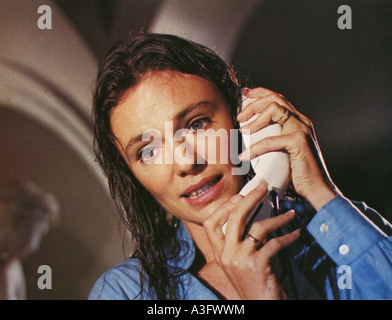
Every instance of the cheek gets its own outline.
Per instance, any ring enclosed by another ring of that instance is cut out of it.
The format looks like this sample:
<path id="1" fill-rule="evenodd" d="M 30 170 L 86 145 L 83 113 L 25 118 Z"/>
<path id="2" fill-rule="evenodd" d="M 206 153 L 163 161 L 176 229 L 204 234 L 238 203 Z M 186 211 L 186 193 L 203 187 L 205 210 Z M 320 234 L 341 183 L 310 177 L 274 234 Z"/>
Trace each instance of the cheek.
<path id="1" fill-rule="evenodd" d="M 166 165 L 156 165 L 153 164 L 149 165 L 140 166 L 138 165 L 131 169 L 135 177 L 142 186 L 155 198 L 160 202 L 172 189 L 171 184 L 170 177 L 168 173 L 168 169 Z"/>
<path id="2" fill-rule="evenodd" d="M 204 158 L 208 164 L 219 164 L 232 166 L 238 164 L 239 160 L 236 159 L 239 153 L 238 132 L 234 130 L 226 129 L 222 128 L 216 131 L 214 130 L 207 131 L 203 133 L 198 133 L 195 138 L 195 151 L 198 155 L 200 159 Z"/>

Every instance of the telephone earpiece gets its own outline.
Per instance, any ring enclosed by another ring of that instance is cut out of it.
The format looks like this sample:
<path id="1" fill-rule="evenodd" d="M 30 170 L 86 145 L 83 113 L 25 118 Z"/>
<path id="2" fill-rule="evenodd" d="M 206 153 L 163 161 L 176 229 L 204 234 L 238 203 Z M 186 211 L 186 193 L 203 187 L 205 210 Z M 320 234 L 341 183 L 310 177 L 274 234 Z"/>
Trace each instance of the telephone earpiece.
<path id="1" fill-rule="evenodd" d="M 239 193 L 244 196 L 257 187 L 260 183 L 265 182 L 268 186 L 268 192 L 248 215 L 247 225 L 254 222 L 263 220 L 271 216 L 271 214 L 273 207 L 271 201 L 268 199 L 273 189 L 278 195 L 282 195 L 289 185 L 291 178 L 291 174 L 289 156 L 286 152 L 276 151 L 261 155 L 251 161 L 251 165 L 255 173 L 255 175 L 243 188 Z M 267 137 L 281 135 L 282 133 L 282 127 L 279 123 L 274 123 L 250 135 L 243 134 L 243 138 L 246 148 Z M 242 104 L 242 109 L 246 108 L 250 103 L 257 100 L 243 97 Z M 242 126 L 255 120 L 256 115 L 240 125 Z M 225 232 L 226 223 L 223 227 L 223 232 Z"/>

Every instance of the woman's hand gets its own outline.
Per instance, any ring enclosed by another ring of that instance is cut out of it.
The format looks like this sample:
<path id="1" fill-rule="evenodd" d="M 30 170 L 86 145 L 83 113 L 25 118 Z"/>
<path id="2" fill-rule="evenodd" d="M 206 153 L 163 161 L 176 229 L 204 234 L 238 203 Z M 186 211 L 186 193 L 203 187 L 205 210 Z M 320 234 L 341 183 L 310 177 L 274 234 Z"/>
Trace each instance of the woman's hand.
<path id="1" fill-rule="evenodd" d="M 246 89 L 243 93 L 247 98 L 257 99 L 251 103 L 238 115 L 237 120 L 241 123 L 246 121 L 256 114 L 257 118 L 249 124 L 241 128 L 241 130 L 249 129 L 252 134 L 271 123 L 279 121 L 286 110 L 290 111 L 289 118 L 284 122 L 282 135 L 263 139 L 246 150 L 240 156 L 240 160 L 249 160 L 267 152 L 284 150 L 290 155 L 290 159 L 293 185 L 297 193 L 306 198 L 313 206 L 317 210 L 335 197 L 338 192 L 331 180 L 326 169 L 316 138 L 312 124 L 310 120 L 299 112 L 286 100 L 284 96 L 263 88 L 258 88 L 254 89 Z"/>
<path id="2" fill-rule="evenodd" d="M 244 299 L 281 299 L 287 297 L 282 289 L 277 280 L 270 264 L 271 258 L 281 250 L 295 241 L 300 235 L 298 230 L 270 240 L 266 241 L 267 235 L 277 229 L 292 221 L 295 215 L 293 211 L 271 218 L 253 224 L 248 234 L 244 237 L 246 219 L 248 214 L 261 198 L 265 195 L 267 188 L 266 184 L 262 184 L 245 196 L 236 195 L 228 202 L 212 214 L 204 223 L 204 228 L 214 251 L 216 261 L 226 274 L 240 297 Z M 221 228 L 227 221 L 225 236 Z"/>

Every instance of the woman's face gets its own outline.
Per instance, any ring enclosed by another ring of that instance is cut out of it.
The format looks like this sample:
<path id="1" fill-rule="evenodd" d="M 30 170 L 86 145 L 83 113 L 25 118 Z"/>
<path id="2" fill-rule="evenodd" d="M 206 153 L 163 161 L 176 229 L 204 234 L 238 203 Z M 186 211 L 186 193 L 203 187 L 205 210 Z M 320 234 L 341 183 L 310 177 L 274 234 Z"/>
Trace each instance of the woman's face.
<path id="1" fill-rule="evenodd" d="M 187 221 L 200 224 L 215 210 L 239 191 L 243 183 L 243 176 L 232 174 L 233 165 L 230 160 L 230 143 L 224 137 L 230 138 L 230 129 L 234 129 L 229 107 L 221 94 L 213 84 L 196 76 L 182 74 L 171 71 L 160 71 L 145 75 L 140 84 L 129 90 L 122 100 L 111 112 L 111 124 L 113 132 L 118 140 L 118 146 L 134 175 L 165 209 L 172 214 Z M 142 135 L 147 133 L 150 139 L 142 139 Z M 221 141 L 217 136 L 223 137 Z"/>

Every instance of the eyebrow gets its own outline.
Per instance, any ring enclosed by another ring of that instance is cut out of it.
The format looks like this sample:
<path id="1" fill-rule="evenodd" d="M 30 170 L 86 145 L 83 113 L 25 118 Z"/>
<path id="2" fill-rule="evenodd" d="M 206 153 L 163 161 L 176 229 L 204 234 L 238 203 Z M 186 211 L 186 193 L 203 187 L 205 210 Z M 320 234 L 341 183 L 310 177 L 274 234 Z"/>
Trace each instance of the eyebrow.
<path id="1" fill-rule="evenodd" d="M 191 104 L 184 109 L 175 116 L 175 121 L 179 121 L 186 117 L 189 114 L 195 110 L 206 104 L 210 104 L 210 105 L 214 106 L 216 105 L 209 101 L 201 101 L 194 104 Z"/>
<path id="2" fill-rule="evenodd" d="M 192 112 L 197 109 L 206 104 L 208 104 L 214 107 L 216 106 L 213 102 L 209 101 L 201 101 L 196 103 L 188 105 L 186 108 L 175 115 L 174 120 L 175 122 L 179 122 Z M 129 150 L 134 144 L 138 142 L 143 141 L 143 134 L 140 134 L 136 136 L 131 138 L 128 142 L 125 148 L 125 153 L 128 154 Z"/>

